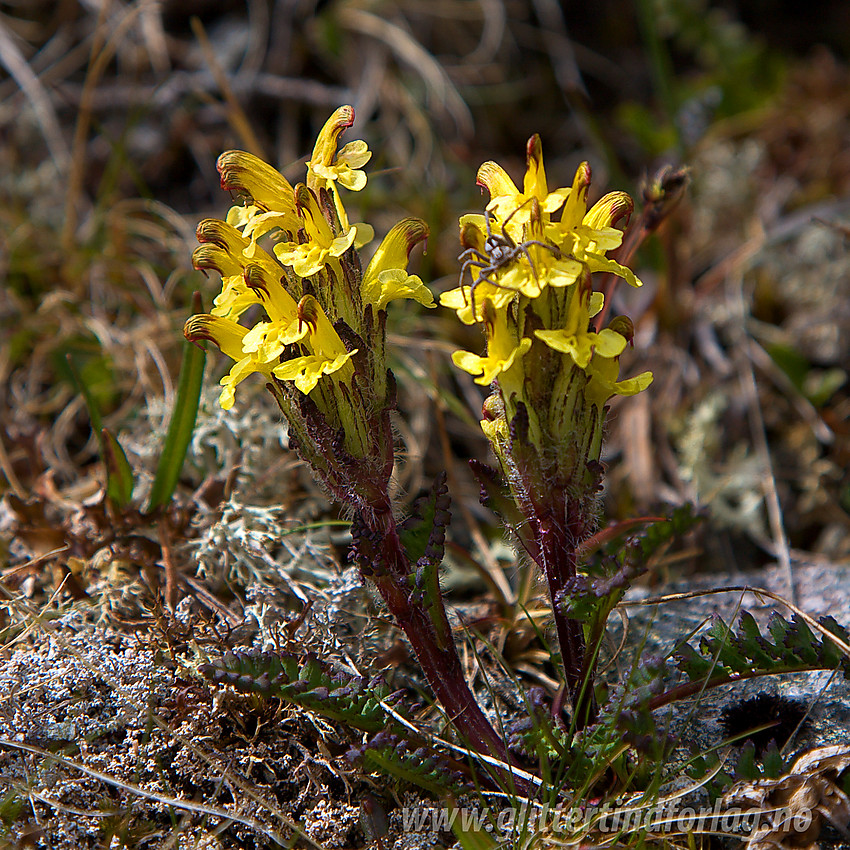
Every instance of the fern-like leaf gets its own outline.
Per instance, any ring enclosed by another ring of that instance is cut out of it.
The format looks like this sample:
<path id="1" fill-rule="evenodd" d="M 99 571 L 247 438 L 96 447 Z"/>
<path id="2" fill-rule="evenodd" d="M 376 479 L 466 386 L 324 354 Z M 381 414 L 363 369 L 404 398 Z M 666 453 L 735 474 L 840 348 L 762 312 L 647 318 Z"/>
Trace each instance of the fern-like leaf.
<path id="1" fill-rule="evenodd" d="M 370 680 L 351 676 L 343 672 L 332 672 L 327 665 L 309 653 L 302 658 L 284 652 L 231 652 L 215 662 L 201 666 L 200 671 L 204 677 L 217 684 L 228 684 L 240 691 L 284 700 L 356 729 L 371 733 L 400 726 L 387 711 L 382 703 L 392 705 L 395 712 L 400 694 L 392 692 L 383 677 L 377 676 Z"/>
<path id="2" fill-rule="evenodd" d="M 697 646 L 687 643 L 680 644 L 673 653 L 677 666 L 687 679 L 687 683 L 674 687 L 671 691 L 655 700 L 656 707 L 670 701 L 677 696 L 693 693 L 695 689 L 755 676 L 819 670 L 840 670 L 846 678 L 850 678 L 850 656 L 834 641 L 813 631 L 803 619 L 795 615 L 788 621 L 774 611 L 768 623 L 768 635 L 763 635 L 753 616 L 745 611 L 740 617 L 737 629 L 731 630 L 720 617 L 715 616 L 708 630 L 701 636 Z M 850 643 L 848 632 L 831 617 L 822 617 L 819 622 L 823 629 L 844 644 Z"/>

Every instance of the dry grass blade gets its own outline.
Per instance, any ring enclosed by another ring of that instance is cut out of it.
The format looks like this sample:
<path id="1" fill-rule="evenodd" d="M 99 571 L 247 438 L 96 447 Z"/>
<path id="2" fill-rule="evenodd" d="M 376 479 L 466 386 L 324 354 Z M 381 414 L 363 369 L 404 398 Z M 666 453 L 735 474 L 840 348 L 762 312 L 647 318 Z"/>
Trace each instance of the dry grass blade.
<path id="1" fill-rule="evenodd" d="M 28 98 L 47 142 L 57 173 L 62 176 L 66 173 L 70 158 L 70 154 L 53 103 L 37 75 L 33 72 L 5 26 L 0 21 L 0 60 Z"/>
<path id="2" fill-rule="evenodd" d="M 347 5 L 340 10 L 340 21 L 352 30 L 374 38 L 384 44 L 404 63 L 421 76 L 428 89 L 433 106 L 447 111 L 454 121 L 462 137 L 470 137 L 474 129 L 472 116 L 465 102 L 438 61 L 409 33 L 400 26 L 363 10 Z"/>
<path id="3" fill-rule="evenodd" d="M 232 88 L 229 81 L 216 56 L 202 23 L 197 17 L 192 17 L 192 28 L 200 45 L 209 68 L 227 104 L 226 117 L 249 152 L 260 158 L 265 158 L 262 146 L 254 132 L 251 124 Z"/>
<path id="4" fill-rule="evenodd" d="M 87 776 L 138 797 L 154 801 L 166 806 L 195 813 L 219 817 L 226 821 L 241 823 L 266 836 L 281 845 L 286 845 L 283 837 L 258 820 L 239 813 L 197 803 L 184 799 L 146 790 L 137 785 L 93 769 L 81 763 L 52 752 L 20 742 L 0 738 L 0 747 L 27 752 L 64 765 Z M 322 846 L 314 842 L 302 833 L 301 837 L 313 847 L 322 850 Z M 297 830 L 296 824 L 290 824 L 291 828 Z"/>
<path id="5" fill-rule="evenodd" d="M 739 274 L 729 279 L 732 307 L 738 315 L 735 330 L 741 356 L 736 359 L 739 372 L 738 376 L 743 396 L 747 404 L 747 411 L 752 439 L 762 467 L 762 482 L 763 494 L 776 553 L 785 576 L 788 598 L 796 602 L 796 591 L 787 536 L 785 532 L 781 506 L 778 495 L 775 476 L 752 361 L 746 354 L 749 340 L 746 331 L 746 310 L 743 295 L 743 277 Z"/>

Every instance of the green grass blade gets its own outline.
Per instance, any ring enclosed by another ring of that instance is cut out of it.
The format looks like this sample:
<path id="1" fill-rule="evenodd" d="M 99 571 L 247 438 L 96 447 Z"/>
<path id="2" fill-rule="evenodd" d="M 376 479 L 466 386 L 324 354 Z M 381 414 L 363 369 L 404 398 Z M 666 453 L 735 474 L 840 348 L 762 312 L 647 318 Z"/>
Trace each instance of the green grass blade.
<path id="1" fill-rule="evenodd" d="M 107 497 L 117 509 L 124 509 L 130 504 L 134 487 L 133 471 L 121 446 L 117 439 L 106 427 L 101 430 L 101 441 L 103 456 L 107 471 Z"/>
<path id="2" fill-rule="evenodd" d="M 101 454 L 103 454 L 103 443 L 102 432 L 103 428 L 102 417 L 97 403 L 93 394 L 82 378 L 81 374 L 71 354 L 65 354 L 65 360 L 77 391 L 81 393 L 85 402 L 93 430 L 99 441 L 101 450 Z"/>
<path id="3" fill-rule="evenodd" d="M 93 430 L 98 440 L 101 457 L 106 469 L 106 496 L 116 508 L 123 509 L 130 503 L 134 486 L 133 473 L 122 447 L 116 437 L 107 429 L 103 427 L 103 419 L 94 396 L 69 353 L 65 358 L 71 375 L 78 391 L 83 395 Z"/>
<path id="4" fill-rule="evenodd" d="M 175 490 L 195 425 L 205 369 L 206 351 L 188 340 L 184 344 L 183 354 L 174 409 L 163 445 L 146 512 L 153 512 L 169 503 Z M 195 305 L 195 312 L 203 312 L 199 299 Z"/>

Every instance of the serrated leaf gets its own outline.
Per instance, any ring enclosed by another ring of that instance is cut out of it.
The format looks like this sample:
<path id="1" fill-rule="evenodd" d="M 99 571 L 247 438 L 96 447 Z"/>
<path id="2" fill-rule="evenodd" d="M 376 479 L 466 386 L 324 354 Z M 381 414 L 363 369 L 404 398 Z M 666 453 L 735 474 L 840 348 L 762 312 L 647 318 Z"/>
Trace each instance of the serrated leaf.
<path id="1" fill-rule="evenodd" d="M 819 660 L 818 648 L 819 641 L 803 619 L 795 617 L 786 633 L 784 640 L 784 645 L 806 664 L 817 665 Z"/>
<path id="2" fill-rule="evenodd" d="M 768 629 L 776 647 L 784 644 L 785 635 L 790 627 L 790 624 L 776 612 L 772 613 L 768 623 Z"/>
<path id="3" fill-rule="evenodd" d="M 824 664 L 831 668 L 842 668 L 846 676 L 850 677 L 850 657 L 838 646 L 828 638 L 824 637 L 821 641 L 822 647 L 821 653 Z M 850 644 L 850 635 L 832 616 L 823 616 L 818 620 L 821 626 L 845 644 Z"/>
<path id="4" fill-rule="evenodd" d="M 717 658 L 719 666 L 738 673 L 746 673 L 752 669 L 752 665 L 747 658 L 738 651 L 733 644 L 733 635 L 730 629 L 719 616 L 714 615 L 711 626 L 703 637 L 700 644 L 703 649 L 703 654 Z"/>
<path id="5" fill-rule="evenodd" d="M 444 798 L 448 793 L 463 790 L 456 781 L 452 781 L 450 772 L 437 757 L 423 758 L 420 752 L 401 753 L 395 746 L 375 746 L 370 743 L 362 751 L 364 761 L 373 765 L 387 775 L 392 776 L 406 783 L 420 787 L 439 798 Z"/>
<path id="6" fill-rule="evenodd" d="M 695 649 L 689 643 L 684 643 L 677 648 L 673 654 L 679 668 L 692 681 L 697 681 L 708 678 L 717 668 L 713 658 L 704 656 Z"/>
<path id="7" fill-rule="evenodd" d="M 442 547 L 444 543 L 446 527 L 448 523 L 448 495 L 445 472 L 441 472 L 436 478 L 428 495 L 417 500 L 414 506 L 412 516 L 400 526 L 399 536 L 411 563 L 415 563 L 426 557 L 429 561 L 442 560 Z M 434 548 L 433 552 L 429 554 L 429 547 Z"/>
<path id="8" fill-rule="evenodd" d="M 767 626 L 773 643 L 762 635 L 752 616 L 745 612 L 740 619 L 737 632 L 728 639 L 724 639 L 725 625 L 720 618 L 716 618 L 709 629 L 701 638 L 697 649 L 687 643 L 677 647 L 674 656 L 680 669 L 692 683 L 709 683 L 712 678 L 719 681 L 733 673 L 747 676 L 809 671 L 841 669 L 845 676 L 850 679 L 850 659 L 827 637 L 822 638 L 813 632 L 802 618 L 796 616 L 789 622 L 774 611 Z M 830 617 L 822 621 L 825 628 L 844 641 L 847 631 Z M 711 670 L 711 659 L 716 656 L 719 662 L 715 670 Z"/>
<path id="9" fill-rule="evenodd" d="M 667 519 L 652 523 L 638 539 L 643 558 L 648 559 L 657 552 L 659 548 L 674 538 L 684 534 L 705 518 L 695 513 L 693 505 L 688 502 L 675 508 Z"/>
<path id="10" fill-rule="evenodd" d="M 287 652 L 252 652 L 229 653 L 222 658 L 201 666 L 200 673 L 213 683 L 230 685 L 240 691 L 271 698 L 278 698 L 355 729 L 370 733 L 402 728 L 385 709 L 381 702 L 392 698 L 392 692 L 381 676 L 368 682 L 338 671 L 333 672 L 318 658 L 309 654 L 300 660 Z"/>
<path id="11" fill-rule="evenodd" d="M 762 763 L 765 776 L 772 779 L 777 779 L 785 773 L 784 761 L 780 751 L 777 746 L 776 741 L 771 741 L 762 756 Z"/>
<path id="12" fill-rule="evenodd" d="M 775 660 L 766 649 L 770 646 L 761 634 L 758 624 L 749 612 L 745 611 L 740 614 L 738 632 L 735 638 L 737 644 L 741 650 L 753 662 L 754 666 L 764 669 L 769 669 Z"/>
<path id="13" fill-rule="evenodd" d="M 735 769 L 735 778 L 738 780 L 754 781 L 762 777 L 761 771 L 755 760 L 755 747 L 752 741 L 747 740 L 742 748 Z"/>

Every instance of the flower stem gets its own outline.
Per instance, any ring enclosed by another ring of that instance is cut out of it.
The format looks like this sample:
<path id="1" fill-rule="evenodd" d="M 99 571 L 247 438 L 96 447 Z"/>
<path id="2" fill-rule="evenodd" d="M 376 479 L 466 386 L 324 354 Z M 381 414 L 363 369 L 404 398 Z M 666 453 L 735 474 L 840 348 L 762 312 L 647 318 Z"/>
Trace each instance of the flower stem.
<path id="1" fill-rule="evenodd" d="M 569 593 L 569 582 L 576 577 L 578 562 L 578 543 L 586 536 L 583 532 L 586 525 L 580 506 L 567 498 L 563 514 L 567 519 L 566 524 L 556 520 L 556 511 L 551 511 L 539 522 L 540 552 L 540 563 L 548 583 L 566 683 L 571 699 L 575 728 L 581 729 L 594 719 L 595 712 L 591 679 L 586 668 L 586 644 L 582 625 L 579 621 L 564 615 L 561 602 L 565 595 Z"/>
<path id="2" fill-rule="evenodd" d="M 487 719 L 467 684 L 461 662 L 451 632 L 442 597 L 438 595 L 436 604 L 427 607 L 411 602 L 410 564 L 399 537 L 395 520 L 390 510 L 386 508 L 363 513 L 362 518 L 370 532 L 381 541 L 381 567 L 372 578 L 388 607 L 410 642 L 434 695 L 467 745 L 474 750 L 491 756 L 508 765 L 512 763 L 503 740 Z M 509 778 L 518 792 L 524 789 L 524 783 L 506 771 L 499 771 L 499 779 Z"/>

